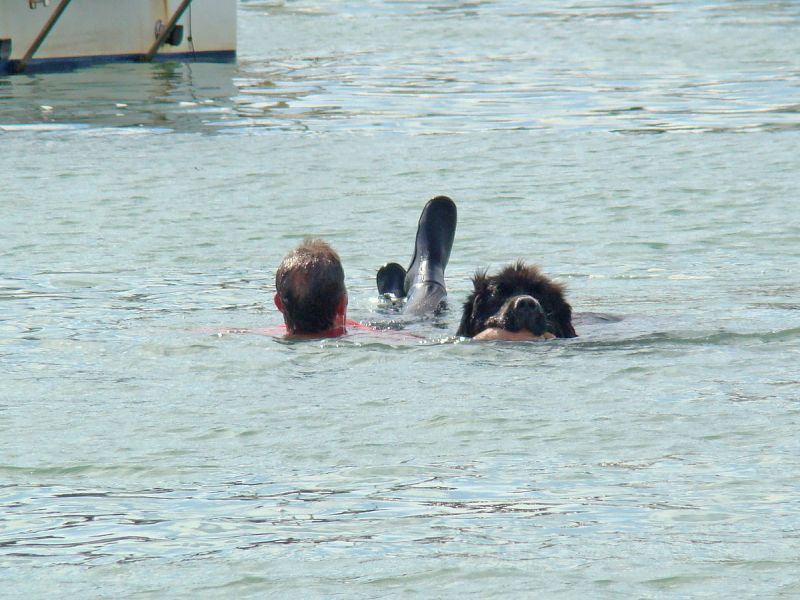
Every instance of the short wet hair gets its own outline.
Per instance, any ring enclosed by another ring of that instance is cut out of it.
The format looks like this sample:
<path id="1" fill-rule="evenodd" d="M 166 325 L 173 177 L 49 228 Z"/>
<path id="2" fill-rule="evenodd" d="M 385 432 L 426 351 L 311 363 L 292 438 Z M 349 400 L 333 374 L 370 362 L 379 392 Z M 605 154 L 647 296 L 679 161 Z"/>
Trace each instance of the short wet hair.
<path id="1" fill-rule="evenodd" d="M 333 327 L 339 302 L 346 291 L 344 280 L 344 271 L 338 254 L 325 241 L 318 239 L 307 239 L 284 257 L 276 272 L 276 289 L 282 305 L 284 318 L 289 333 L 300 334 L 313 334 L 322 332 Z"/>

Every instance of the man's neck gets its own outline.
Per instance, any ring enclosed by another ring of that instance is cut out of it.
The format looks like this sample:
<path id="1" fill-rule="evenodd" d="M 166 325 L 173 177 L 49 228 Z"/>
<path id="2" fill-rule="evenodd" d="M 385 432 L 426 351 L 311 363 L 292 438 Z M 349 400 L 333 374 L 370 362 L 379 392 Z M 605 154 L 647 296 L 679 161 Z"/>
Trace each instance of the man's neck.
<path id="1" fill-rule="evenodd" d="M 326 330 L 314 333 L 295 333 L 287 331 L 284 337 L 294 339 L 311 339 L 330 338 L 341 337 L 347 333 L 346 327 L 336 326 Z"/>
<path id="2" fill-rule="evenodd" d="M 287 325 L 287 332 L 285 337 L 295 339 L 307 339 L 330 338 L 340 337 L 347 334 L 346 322 L 347 323 L 345 315 L 337 315 L 333 325 L 329 328 L 318 332 L 310 333 L 299 333 L 291 331 Z"/>

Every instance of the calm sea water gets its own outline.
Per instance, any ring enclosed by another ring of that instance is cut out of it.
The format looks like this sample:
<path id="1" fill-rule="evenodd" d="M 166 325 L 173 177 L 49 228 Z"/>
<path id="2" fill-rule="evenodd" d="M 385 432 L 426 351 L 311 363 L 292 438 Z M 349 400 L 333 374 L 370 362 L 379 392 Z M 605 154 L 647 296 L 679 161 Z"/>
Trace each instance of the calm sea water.
<path id="1" fill-rule="evenodd" d="M 111 65 L 69 73 L 0 78 L 0 587 L 3 598 L 521 597 L 642 598 L 797 597 L 800 593 L 800 219 L 800 3 L 776 1 L 598 2 L 289 0 L 240 3 L 238 64 Z M 284 253 L 307 235 L 324 236 L 345 260 L 351 318 L 413 331 L 426 341 L 356 334 L 337 340 L 291 343 L 252 334 L 207 334 L 208 327 L 262 327 L 281 321 L 272 303 L 274 270 Z M 568 285 L 580 338 L 537 344 L 478 344 L 453 338 L 472 272 L 524 257 Z M 459 205 L 459 225 L 448 274 L 452 310 L 433 321 L 404 323 L 377 302 L 373 274 L 383 261 L 409 261 L 418 214 L 428 197 L 449 194 Z M 591 311 L 620 315 L 623 321 L 605 324 L 584 316 Z"/>

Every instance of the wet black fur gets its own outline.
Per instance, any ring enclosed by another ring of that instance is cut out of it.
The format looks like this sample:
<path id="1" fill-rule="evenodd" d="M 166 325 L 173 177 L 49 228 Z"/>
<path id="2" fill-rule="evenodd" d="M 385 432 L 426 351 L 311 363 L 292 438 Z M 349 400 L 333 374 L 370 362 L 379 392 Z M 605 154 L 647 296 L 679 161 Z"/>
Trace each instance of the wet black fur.
<path id="1" fill-rule="evenodd" d="M 526 265 L 522 260 L 503 268 L 497 275 L 488 275 L 486 271 L 478 272 L 473 278 L 473 290 L 464 304 L 462 317 L 457 336 L 473 337 L 488 327 L 488 321 L 497 315 L 509 299 L 521 295 L 529 295 L 538 300 L 547 318 L 548 325 L 547 329 L 557 337 L 568 338 L 577 336 L 572 323 L 572 308 L 564 297 L 565 287 L 561 284 L 554 282 L 540 272 L 537 267 Z"/>

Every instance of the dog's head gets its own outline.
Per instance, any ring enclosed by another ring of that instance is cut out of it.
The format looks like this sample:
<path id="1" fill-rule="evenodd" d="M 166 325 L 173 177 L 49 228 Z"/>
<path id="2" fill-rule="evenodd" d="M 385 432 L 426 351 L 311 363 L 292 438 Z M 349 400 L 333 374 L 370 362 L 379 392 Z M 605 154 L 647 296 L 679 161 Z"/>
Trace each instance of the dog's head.
<path id="1" fill-rule="evenodd" d="M 546 330 L 561 338 L 577 337 L 571 319 L 571 307 L 564 298 L 564 286 L 554 282 L 541 273 L 535 266 L 529 266 L 520 261 L 515 264 L 506 267 L 494 276 L 481 271 L 473 277 L 473 290 L 464 305 L 462 318 L 457 334 L 466 337 L 473 337 L 488 327 L 497 327 L 510 330 L 530 329 L 537 336 Z M 534 329 L 540 329 L 544 325 L 544 331 L 537 333 Z"/>

